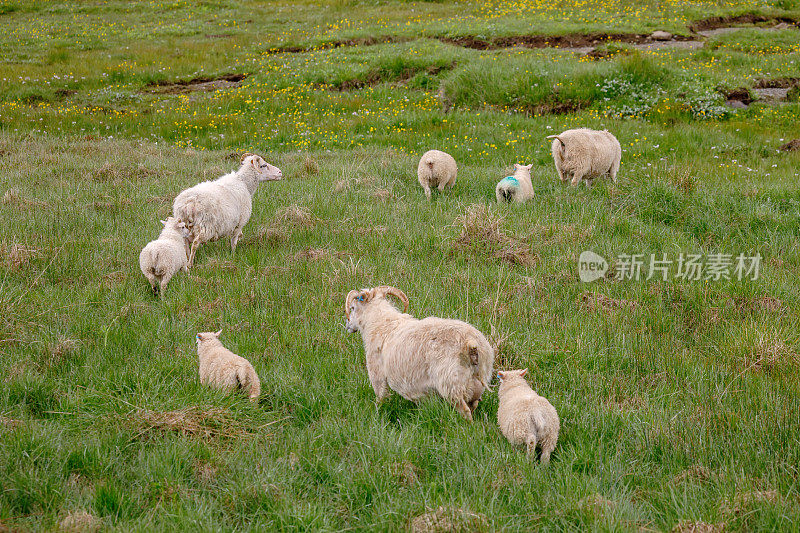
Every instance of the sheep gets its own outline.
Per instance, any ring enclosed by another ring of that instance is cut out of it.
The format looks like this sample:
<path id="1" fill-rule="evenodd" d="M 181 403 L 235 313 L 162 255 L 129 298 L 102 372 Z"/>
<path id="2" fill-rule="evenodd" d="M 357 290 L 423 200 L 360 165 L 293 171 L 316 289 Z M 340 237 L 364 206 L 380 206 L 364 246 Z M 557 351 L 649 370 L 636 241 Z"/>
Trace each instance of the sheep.
<path id="1" fill-rule="evenodd" d="M 267 163 L 260 156 L 252 154 L 244 154 L 241 159 L 241 165 L 238 171 L 227 174 L 215 180 L 203 182 L 181 192 L 175 199 L 173 205 L 173 216 L 185 223 L 191 244 L 188 266 L 192 267 L 197 247 L 203 243 L 229 236 L 232 251 L 235 252 L 236 246 L 242 235 L 242 228 L 249 220 L 252 210 L 252 197 L 259 183 L 265 181 L 282 180 L 282 173 L 280 169 Z"/>
<path id="2" fill-rule="evenodd" d="M 436 187 L 441 193 L 447 185 L 452 188 L 456 180 L 457 170 L 456 160 L 448 153 L 437 150 L 429 150 L 423 154 L 418 165 L 418 181 L 423 188 L 427 199 L 431 201 L 431 188 Z"/>
<path id="3" fill-rule="evenodd" d="M 526 444 L 529 459 L 534 459 L 537 443 L 541 448 L 541 464 L 547 464 L 557 442 L 560 424 L 557 412 L 548 400 L 536 394 L 524 379 L 528 369 L 499 371 L 500 386 L 498 391 L 499 403 L 497 418 L 502 434 L 513 444 Z"/>
<path id="4" fill-rule="evenodd" d="M 470 421 L 483 392 L 491 379 L 494 351 L 483 334 L 471 325 L 461 321 L 430 317 L 419 320 L 405 313 L 409 303 L 408 297 L 399 289 L 389 286 L 349 291 L 345 301 L 346 330 L 350 332 L 360 332 L 365 346 L 367 373 L 379 403 L 386 399 L 392 390 L 409 400 L 415 401 L 434 391 L 451 403 L 465 419 Z M 389 294 L 396 297 L 405 305 L 403 314 L 388 301 Z"/>
<path id="5" fill-rule="evenodd" d="M 221 389 L 242 389 L 248 396 L 251 402 L 256 402 L 260 394 L 260 381 L 253 367 L 249 361 L 235 354 L 223 346 L 219 339 L 222 330 L 215 332 L 199 332 L 196 337 L 199 365 L 199 375 L 202 384 Z"/>
<path id="6" fill-rule="evenodd" d="M 533 198 L 533 191 L 530 170 L 533 165 L 524 165 L 514 164 L 514 175 L 506 177 L 497 184 L 496 189 L 496 197 L 498 203 L 507 202 L 514 202 L 521 203 Z"/>
<path id="7" fill-rule="evenodd" d="M 607 173 L 615 183 L 621 160 L 621 147 L 615 136 L 606 130 L 598 131 L 585 128 L 580 128 L 565 131 L 557 135 L 548 136 L 547 139 L 553 139 L 551 150 L 557 171 L 562 182 L 566 182 L 572 176 L 571 182 L 572 186 L 576 186 L 584 179 L 587 186 L 591 186 L 593 178 Z"/>
<path id="8" fill-rule="evenodd" d="M 172 216 L 161 222 L 164 226 L 158 238 L 148 243 L 141 251 L 139 257 L 140 269 L 149 282 L 154 295 L 163 296 L 167 283 L 179 270 L 188 271 L 187 255 L 189 251 L 185 224 Z"/>

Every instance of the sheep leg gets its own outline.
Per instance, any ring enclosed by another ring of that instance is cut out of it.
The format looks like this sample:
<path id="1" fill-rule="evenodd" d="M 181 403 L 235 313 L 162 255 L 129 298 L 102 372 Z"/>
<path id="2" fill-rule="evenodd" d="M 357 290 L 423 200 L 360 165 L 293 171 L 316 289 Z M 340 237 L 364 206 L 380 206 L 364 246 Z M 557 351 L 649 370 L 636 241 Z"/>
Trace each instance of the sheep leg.
<path id="1" fill-rule="evenodd" d="M 389 395 L 388 385 L 386 379 L 380 366 L 380 362 L 370 358 L 367 362 L 367 369 L 370 382 L 376 395 L 376 403 L 382 403 Z"/>
<path id="2" fill-rule="evenodd" d="M 550 439 L 542 439 L 541 444 L 541 465 L 548 465 L 551 453 L 554 449 L 556 444 L 554 440 Z"/>
<path id="3" fill-rule="evenodd" d="M 437 187 L 439 192 L 443 192 L 446 186 L 450 183 L 443 180 L 439 182 L 438 187 Z"/>
<path id="4" fill-rule="evenodd" d="M 572 179 L 571 184 L 574 187 L 578 185 L 581 181 L 583 178 L 584 174 L 579 172 L 575 172 Z"/>
<path id="5" fill-rule="evenodd" d="M 456 403 L 455 407 L 460 414 L 468 421 L 473 421 L 472 412 L 467 404 L 463 399 L 459 399 Z"/>
<path id="6" fill-rule="evenodd" d="M 423 185 L 424 190 L 426 198 L 430 201 L 431 199 L 431 190 L 429 186 L 427 185 Z"/>
<path id="7" fill-rule="evenodd" d="M 612 182 L 616 183 L 617 181 L 617 175 L 620 165 L 620 163 L 617 159 L 612 165 L 609 171 L 610 179 L 611 177 Z"/>
<path id="8" fill-rule="evenodd" d="M 231 246 L 232 252 L 235 252 L 236 247 L 240 238 L 241 238 L 242 234 L 242 227 L 239 227 L 235 228 L 234 233 L 231 239 Z"/>
<path id="9" fill-rule="evenodd" d="M 535 460 L 535 453 L 537 442 L 536 435 L 531 433 L 526 438 L 526 454 L 530 460 Z"/>
<path id="10" fill-rule="evenodd" d="M 163 298 L 164 294 L 169 279 L 165 277 L 164 279 L 163 277 L 160 283 L 160 298 L 164 299 Z"/>
<path id="11" fill-rule="evenodd" d="M 196 236 L 194 240 L 193 240 L 190 252 L 188 263 L 188 268 L 192 268 L 197 247 L 199 246 L 200 238 Z"/>

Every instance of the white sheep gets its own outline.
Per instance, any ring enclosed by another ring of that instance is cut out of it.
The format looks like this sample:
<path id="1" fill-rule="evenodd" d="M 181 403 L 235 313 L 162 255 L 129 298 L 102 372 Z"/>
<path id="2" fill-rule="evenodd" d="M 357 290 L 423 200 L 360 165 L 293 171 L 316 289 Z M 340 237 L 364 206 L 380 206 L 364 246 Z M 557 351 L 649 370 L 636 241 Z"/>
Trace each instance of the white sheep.
<path id="1" fill-rule="evenodd" d="M 187 234 L 184 223 L 173 217 L 160 221 L 164 226 L 158 238 L 148 243 L 142 250 L 139 257 L 139 265 L 142 272 L 149 282 L 154 294 L 163 296 L 167 284 L 170 280 L 179 270 L 188 271 L 188 264 L 187 260 L 188 250 Z"/>
<path id="2" fill-rule="evenodd" d="M 224 390 L 240 389 L 247 393 L 250 401 L 256 402 L 260 394 L 260 381 L 253 367 L 249 361 L 235 354 L 223 346 L 219 339 L 222 330 L 215 332 L 199 332 L 196 337 L 199 363 L 199 374 L 201 383 Z"/>
<path id="3" fill-rule="evenodd" d="M 514 164 L 514 175 L 506 177 L 497 184 L 496 189 L 496 197 L 498 203 L 507 202 L 514 202 L 521 203 L 533 198 L 533 190 L 530 171 L 533 165 L 524 165 Z"/>
<path id="4" fill-rule="evenodd" d="M 437 150 L 429 150 L 423 154 L 418 165 L 418 181 L 423 188 L 427 199 L 431 200 L 431 188 L 436 187 L 441 193 L 446 186 L 452 188 L 456 180 L 457 170 L 456 160 L 449 154 L 445 152 Z"/>
<path id="5" fill-rule="evenodd" d="M 621 147 L 615 136 L 606 130 L 598 131 L 585 128 L 580 128 L 565 131 L 557 135 L 548 136 L 547 139 L 553 139 L 551 150 L 557 171 L 562 182 L 566 182 L 571 177 L 571 185 L 576 186 L 583 180 L 590 187 L 593 179 L 607 173 L 614 182 L 621 163 Z"/>
<path id="6" fill-rule="evenodd" d="M 519 370 L 499 371 L 497 376 L 500 380 L 499 390 L 498 424 L 503 435 L 513 444 L 526 444 L 528 458 L 535 459 L 535 450 L 538 443 L 541 448 L 541 464 L 547 464 L 557 442 L 560 426 L 560 422 L 557 412 L 548 400 L 536 394 L 524 379 L 528 369 Z"/>
<path id="7" fill-rule="evenodd" d="M 406 399 L 415 401 L 434 391 L 450 402 L 468 420 L 472 420 L 472 415 L 484 390 L 491 379 L 494 351 L 482 333 L 471 325 L 461 321 L 430 317 L 419 320 L 396 309 L 386 298 L 391 294 L 403 302 L 405 311 L 408 307 L 408 298 L 400 289 L 387 286 L 348 292 L 345 304 L 346 327 L 349 332 L 361 332 L 365 348 L 367 372 L 378 401 L 383 401 L 390 393 L 388 389 L 394 390 Z"/>
<path id="8" fill-rule="evenodd" d="M 175 199 L 173 205 L 173 215 L 185 223 L 191 243 L 188 266 L 192 267 L 197 247 L 201 244 L 229 236 L 232 251 L 235 251 L 237 243 L 242 235 L 242 228 L 249 220 L 252 210 L 252 197 L 260 181 L 282 180 L 282 173 L 280 169 L 269 164 L 259 156 L 246 153 L 242 158 L 239 170 L 225 175 L 215 180 L 204 182 L 182 191 Z"/>

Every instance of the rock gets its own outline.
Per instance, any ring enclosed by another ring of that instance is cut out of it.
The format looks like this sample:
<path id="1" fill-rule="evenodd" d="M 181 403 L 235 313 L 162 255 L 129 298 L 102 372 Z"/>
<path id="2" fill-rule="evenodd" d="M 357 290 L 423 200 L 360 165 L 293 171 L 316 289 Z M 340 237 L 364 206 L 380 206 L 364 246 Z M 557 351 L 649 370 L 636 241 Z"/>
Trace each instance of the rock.
<path id="1" fill-rule="evenodd" d="M 657 30 L 650 35 L 650 39 L 657 41 L 666 41 L 670 40 L 674 37 L 671 33 L 661 30 Z"/>
<path id="2" fill-rule="evenodd" d="M 800 139 L 794 139 L 789 142 L 785 144 L 780 146 L 780 150 L 785 151 L 796 151 L 800 150 Z"/>
<path id="3" fill-rule="evenodd" d="M 739 100 L 727 100 L 726 103 L 729 107 L 736 109 L 747 109 L 749 106 L 743 102 Z"/>

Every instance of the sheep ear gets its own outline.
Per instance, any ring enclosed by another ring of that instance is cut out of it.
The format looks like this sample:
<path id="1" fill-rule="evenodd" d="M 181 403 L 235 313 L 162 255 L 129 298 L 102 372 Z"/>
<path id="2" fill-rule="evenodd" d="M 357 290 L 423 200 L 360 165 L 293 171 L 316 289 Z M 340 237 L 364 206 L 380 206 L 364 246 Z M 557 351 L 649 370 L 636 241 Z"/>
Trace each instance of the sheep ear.
<path id="1" fill-rule="evenodd" d="M 254 156 L 254 157 L 251 158 L 251 166 L 255 169 L 259 168 L 258 167 L 258 158 Z"/>
<path id="2" fill-rule="evenodd" d="M 528 370 L 527 368 L 524 369 L 520 371 L 520 376 L 523 377 L 527 374 Z"/>
<path id="3" fill-rule="evenodd" d="M 531 164 L 523 166 L 523 168 L 528 169 L 526 170 L 530 170 L 532 168 L 533 164 Z"/>
<path id="4" fill-rule="evenodd" d="M 505 379 L 505 373 L 502 371 L 498 371 L 497 374 L 497 376 L 500 381 L 504 381 Z"/>
<path id="5" fill-rule="evenodd" d="M 219 337 L 223 330 L 221 328 L 220 330 L 214 333 L 215 338 L 216 337 Z"/>
<path id="6" fill-rule="evenodd" d="M 167 223 L 167 221 L 165 220 L 160 220 L 160 222 L 162 225 L 166 225 Z"/>
<path id="7" fill-rule="evenodd" d="M 514 165 L 514 169 L 517 170 L 522 167 L 519 164 L 515 163 Z"/>

